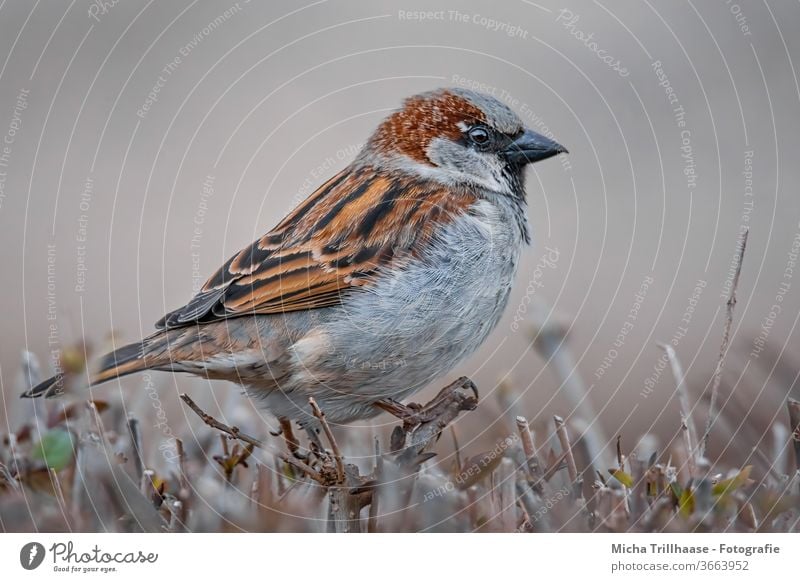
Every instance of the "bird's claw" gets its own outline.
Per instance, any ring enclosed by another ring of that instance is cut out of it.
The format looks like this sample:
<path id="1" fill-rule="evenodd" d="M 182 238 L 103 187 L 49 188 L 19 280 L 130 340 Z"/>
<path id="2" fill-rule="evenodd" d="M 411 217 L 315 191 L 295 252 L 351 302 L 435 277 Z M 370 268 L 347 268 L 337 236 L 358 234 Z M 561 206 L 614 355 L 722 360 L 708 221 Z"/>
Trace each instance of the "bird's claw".
<path id="1" fill-rule="evenodd" d="M 417 403 L 403 404 L 391 398 L 376 402 L 375 406 L 391 414 L 401 420 L 408 428 L 431 421 L 440 416 L 442 408 L 454 400 L 454 394 L 459 390 L 470 390 L 474 396 L 461 399 L 460 405 L 467 409 L 472 409 L 477 405 L 479 394 L 476 385 L 467 377 L 462 377 L 445 387 L 429 402 L 423 406 Z"/>

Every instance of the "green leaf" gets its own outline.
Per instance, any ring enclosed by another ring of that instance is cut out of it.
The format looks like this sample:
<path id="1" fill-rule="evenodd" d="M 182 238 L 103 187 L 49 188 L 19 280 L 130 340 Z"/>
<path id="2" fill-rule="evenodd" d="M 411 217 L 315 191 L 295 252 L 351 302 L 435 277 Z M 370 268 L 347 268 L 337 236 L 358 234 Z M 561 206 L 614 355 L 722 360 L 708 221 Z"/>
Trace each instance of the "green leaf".
<path id="1" fill-rule="evenodd" d="M 712 495 L 719 496 L 734 492 L 739 488 L 747 483 L 750 473 L 752 469 L 752 465 L 747 465 L 737 475 L 731 478 L 723 480 L 714 485 L 712 489 Z"/>
<path id="2" fill-rule="evenodd" d="M 486 453 L 466 458 L 463 463 L 461 471 L 455 478 L 457 486 L 462 490 L 465 490 L 482 480 L 489 477 L 499 465 L 503 458 L 502 453 L 498 454 L 494 449 Z"/>
<path id="3" fill-rule="evenodd" d="M 633 487 L 633 479 L 631 475 L 619 469 L 609 469 L 609 473 L 618 481 L 625 486 L 629 488 Z"/>
<path id="4" fill-rule="evenodd" d="M 679 505 L 680 511 L 683 516 L 688 518 L 693 514 L 695 507 L 695 502 L 693 493 L 691 489 L 687 487 L 682 493 L 679 501 Z"/>
<path id="5" fill-rule="evenodd" d="M 38 443 L 34 445 L 31 454 L 32 459 L 43 461 L 49 468 L 59 471 L 69 465 L 74 455 L 73 438 L 71 433 L 67 430 L 60 428 L 56 428 L 47 432 Z"/>

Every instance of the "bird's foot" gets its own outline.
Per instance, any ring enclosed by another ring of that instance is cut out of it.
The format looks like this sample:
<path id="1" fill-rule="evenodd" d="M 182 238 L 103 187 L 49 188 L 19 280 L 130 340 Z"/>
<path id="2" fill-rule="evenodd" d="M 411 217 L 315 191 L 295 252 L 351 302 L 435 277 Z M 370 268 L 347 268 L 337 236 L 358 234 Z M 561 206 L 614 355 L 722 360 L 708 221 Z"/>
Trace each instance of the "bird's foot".
<path id="1" fill-rule="evenodd" d="M 377 402 L 373 405 L 394 416 L 404 422 L 416 423 L 415 420 L 417 415 L 422 408 L 422 405 L 415 403 L 404 404 L 393 399 L 389 398 Z"/>
<path id="2" fill-rule="evenodd" d="M 391 436 L 390 449 L 393 453 L 399 453 L 398 461 L 403 465 L 416 468 L 434 454 L 427 451 L 431 445 L 436 442 L 443 429 L 458 417 L 461 412 L 475 409 L 478 402 L 478 391 L 474 384 L 467 377 L 462 377 L 442 389 L 431 401 L 424 405 L 414 404 L 403 405 L 393 400 L 383 400 L 374 405 L 396 416 L 403 421 L 402 426 L 396 426 Z"/>
<path id="3" fill-rule="evenodd" d="M 445 408 L 457 398 L 460 400 L 465 399 L 463 395 L 456 397 L 459 390 L 472 391 L 473 397 L 465 397 L 476 405 L 479 398 L 478 389 L 471 380 L 466 377 L 462 377 L 443 388 L 432 400 L 424 405 L 413 403 L 404 404 L 392 399 L 386 399 L 376 402 L 375 406 L 403 421 L 404 426 L 410 427 L 429 422 L 441 416 Z"/>
<path id="4" fill-rule="evenodd" d="M 320 435 L 322 428 L 320 422 L 316 419 L 312 417 L 307 417 L 296 421 L 299 427 L 305 431 L 309 441 L 309 450 L 317 456 L 319 456 L 326 453 L 326 449 L 320 437 Z"/>

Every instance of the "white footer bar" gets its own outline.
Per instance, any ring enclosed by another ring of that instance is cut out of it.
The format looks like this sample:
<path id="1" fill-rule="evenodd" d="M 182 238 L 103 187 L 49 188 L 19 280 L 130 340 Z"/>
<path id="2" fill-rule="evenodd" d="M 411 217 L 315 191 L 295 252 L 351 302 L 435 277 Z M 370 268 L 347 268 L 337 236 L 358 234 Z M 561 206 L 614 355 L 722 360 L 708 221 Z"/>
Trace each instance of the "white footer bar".
<path id="1" fill-rule="evenodd" d="M 415 581 L 420 580 L 578 580 L 659 579 L 704 580 L 763 579 L 775 575 L 796 575 L 800 544 L 799 534 L 384 534 L 372 535 L 282 534 L 0 534 L 0 565 L 4 580 L 33 580 L 84 579 L 189 582 L 179 576 L 201 575 L 203 580 L 264 580 L 317 579 L 329 582 L 367 579 Z"/>

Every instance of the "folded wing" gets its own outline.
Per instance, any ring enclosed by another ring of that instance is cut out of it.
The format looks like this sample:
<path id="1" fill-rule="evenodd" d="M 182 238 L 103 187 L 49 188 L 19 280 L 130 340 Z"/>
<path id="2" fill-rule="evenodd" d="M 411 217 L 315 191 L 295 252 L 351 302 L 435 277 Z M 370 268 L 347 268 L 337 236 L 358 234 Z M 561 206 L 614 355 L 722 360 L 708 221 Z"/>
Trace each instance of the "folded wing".
<path id="1" fill-rule="evenodd" d="M 430 241 L 436 225 L 449 220 L 453 215 L 463 211 L 475 200 L 469 193 L 457 194 L 437 184 L 413 182 L 402 176 L 377 173 L 371 168 L 345 170 L 333 177 L 296 208 L 271 231 L 229 259 L 205 284 L 199 293 L 186 305 L 169 313 L 156 324 L 157 328 L 165 329 L 250 314 L 274 314 L 339 305 L 345 295 L 370 286 L 381 269 L 402 268 L 403 262 L 419 253 Z"/>

